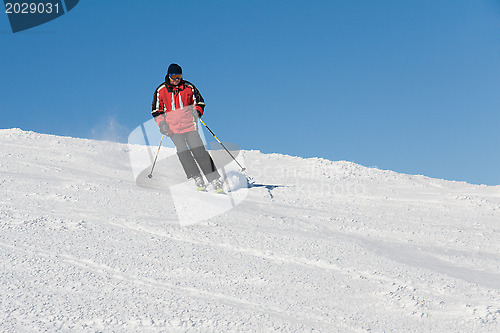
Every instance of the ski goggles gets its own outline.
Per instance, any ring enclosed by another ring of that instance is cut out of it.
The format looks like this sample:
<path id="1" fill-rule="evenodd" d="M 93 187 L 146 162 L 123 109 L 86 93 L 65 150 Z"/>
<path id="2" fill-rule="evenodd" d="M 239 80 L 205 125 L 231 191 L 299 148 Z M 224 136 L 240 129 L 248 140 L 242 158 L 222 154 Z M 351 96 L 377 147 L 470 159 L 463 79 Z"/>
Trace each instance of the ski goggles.
<path id="1" fill-rule="evenodd" d="M 169 77 L 174 80 L 179 79 L 183 78 L 182 77 L 182 74 L 170 74 Z"/>

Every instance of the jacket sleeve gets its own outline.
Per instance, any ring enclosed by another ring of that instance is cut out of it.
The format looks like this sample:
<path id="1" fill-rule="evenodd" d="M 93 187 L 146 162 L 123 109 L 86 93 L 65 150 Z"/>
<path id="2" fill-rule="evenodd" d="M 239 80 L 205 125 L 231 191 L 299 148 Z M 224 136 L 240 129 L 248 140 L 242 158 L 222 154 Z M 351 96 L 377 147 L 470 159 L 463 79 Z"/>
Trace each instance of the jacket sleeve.
<path id="1" fill-rule="evenodd" d="M 160 96 L 160 89 L 161 89 L 163 85 L 160 85 L 155 91 L 153 98 L 152 106 L 152 110 L 151 113 L 158 125 L 161 121 L 165 121 L 164 111 L 164 103 Z"/>
<path id="2" fill-rule="evenodd" d="M 193 91 L 193 95 L 194 105 L 195 109 L 199 111 L 201 115 L 203 115 L 205 106 L 205 103 L 203 98 L 201 94 L 194 84 L 193 84 L 189 82 L 187 83 L 192 86 Z"/>

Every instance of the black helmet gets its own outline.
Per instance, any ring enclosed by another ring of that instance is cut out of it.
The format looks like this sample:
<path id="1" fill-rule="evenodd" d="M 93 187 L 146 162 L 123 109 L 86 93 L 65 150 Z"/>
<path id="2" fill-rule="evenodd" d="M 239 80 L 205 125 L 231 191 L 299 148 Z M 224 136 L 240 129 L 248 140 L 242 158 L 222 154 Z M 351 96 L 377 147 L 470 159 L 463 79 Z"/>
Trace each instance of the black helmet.
<path id="1" fill-rule="evenodd" d="M 178 64 L 172 63 L 168 68 L 167 72 L 167 76 L 171 74 L 182 74 L 182 69 Z"/>

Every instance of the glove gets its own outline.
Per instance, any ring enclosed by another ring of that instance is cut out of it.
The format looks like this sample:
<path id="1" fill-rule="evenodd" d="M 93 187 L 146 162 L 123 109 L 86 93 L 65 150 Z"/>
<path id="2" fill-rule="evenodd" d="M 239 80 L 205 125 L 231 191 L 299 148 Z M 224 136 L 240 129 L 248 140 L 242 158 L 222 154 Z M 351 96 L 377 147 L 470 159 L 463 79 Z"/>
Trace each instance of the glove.
<path id="1" fill-rule="evenodd" d="M 203 114 L 203 110 L 200 106 L 196 105 L 192 110 L 193 116 L 200 118 Z"/>
<path id="2" fill-rule="evenodd" d="M 164 135 L 169 136 L 168 131 L 169 133 L 169 129 L 170 130 L 168 125 L 165 121 L 161 121 L 159 124 L 160 132 Z"/>

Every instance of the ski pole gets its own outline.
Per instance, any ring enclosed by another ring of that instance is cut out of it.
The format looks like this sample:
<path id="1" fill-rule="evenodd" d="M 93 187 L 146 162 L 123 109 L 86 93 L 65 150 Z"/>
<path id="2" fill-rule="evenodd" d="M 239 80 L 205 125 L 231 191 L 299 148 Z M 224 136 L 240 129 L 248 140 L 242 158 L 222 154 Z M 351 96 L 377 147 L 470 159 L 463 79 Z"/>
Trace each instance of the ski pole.
<path id="1" fill-rule="evenodd" d="M 160 141 L 160 142 L 156 155 L 150 174 L 149 173 L 148 178 L 152 178 L 153 176 L 152 174 L 159 154 L 160 148 L 161 147 L 164 136 L 163 134 L 162 137 Z"/>
<path id="2" fill-rule="evenodd" d="M 238 165 L 241 169 L 241 171 L 245 171 L 247 169 L 241 166 L 241 165 L 235 158 L 231 153 L 224 145 L 216 136 L 213 131 L 209 128 L 201 118 L 199 118 L 200 121 L 207 129 L 213 136 L 218 142 L 226 151 Z"/>

